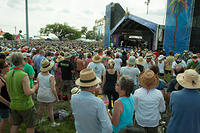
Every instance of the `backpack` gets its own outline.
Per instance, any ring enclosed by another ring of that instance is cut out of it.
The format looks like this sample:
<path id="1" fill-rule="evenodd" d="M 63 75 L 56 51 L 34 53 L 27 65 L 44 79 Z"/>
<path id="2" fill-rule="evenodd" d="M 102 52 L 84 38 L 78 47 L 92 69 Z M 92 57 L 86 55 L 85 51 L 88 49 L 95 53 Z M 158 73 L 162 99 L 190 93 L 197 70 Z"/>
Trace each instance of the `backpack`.
<path id="1" fill-rule="evenodd" d="M 65 120 L 65 118 L 66 118 L 70 115 L 69 112 L 65 111 L 67 110 L 62 109 L 61 110 L 54 112 L 54 119 Z"/>

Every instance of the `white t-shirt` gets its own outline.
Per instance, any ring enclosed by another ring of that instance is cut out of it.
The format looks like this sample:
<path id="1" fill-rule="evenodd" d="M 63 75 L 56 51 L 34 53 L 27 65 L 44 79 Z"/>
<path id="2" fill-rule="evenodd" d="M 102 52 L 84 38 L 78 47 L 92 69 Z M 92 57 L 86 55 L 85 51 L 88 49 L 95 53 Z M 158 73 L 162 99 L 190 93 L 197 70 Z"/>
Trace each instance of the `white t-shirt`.
<path id="1" fill-rule="evenodd" d="M 149 70 L 152 65 L 151 62 L 147 63 L 147 61 L 145 65 L 144 63 L 144 68 L 145 70 Z M 155 63 L 152 59 L 153 65 L 155 65 Z"/>
<path id="2" fill-rule="evenodd" d="M 181 63 L 178 64 L 181 64 L 183 68 L 187 67 L 187 66 L 184 60 L 182 60 Z M 172 69 L 175 69 L 176 65 L 178 65 L 176 61 L 175 60 L 172 64 Z M 174 76 L 176 76 L 174 72 L 173 75 Z"/>
<path id="3" fill-rule="evenodd" d="M 161 64 L 158 60 L 159 73 L 165 74 L 164 73 L 164 61 L 161 62 Z"/>
<path id="4" fill-rule="evenodd" d="M 126 66 L 127 67 L 122 67 L 120 71 L 120 75 L 126 75 L 130 77 L 134 80 L 134 85 L 138 85 L 137 79 L 138 80 L 137 78 L 140 73 L 139 69 L 134 67 L 130 67 Z"/>
<path id="5" fill-rule="evenodd" d="M 114 59 L 115 63 L 115 66 L 114 67 L 116 71 L 120 71 L 121 67 L 122 60 L 120 59 L 122 58 L 116 58 Z"/>

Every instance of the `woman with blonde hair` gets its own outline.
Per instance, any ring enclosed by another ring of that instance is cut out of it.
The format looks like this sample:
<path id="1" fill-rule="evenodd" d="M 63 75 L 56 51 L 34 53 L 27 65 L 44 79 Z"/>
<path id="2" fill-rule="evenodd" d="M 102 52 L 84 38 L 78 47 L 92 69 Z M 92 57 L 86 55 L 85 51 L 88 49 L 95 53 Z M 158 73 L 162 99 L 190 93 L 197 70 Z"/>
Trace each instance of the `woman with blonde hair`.
<path id="1" fill-rule="evenodd" d="M 114 60 L 115 62 L 115 66 L 114 67 L 116 71 L 120 71 L 122 63 L 122 59 L 120 57 L 119 53 L 117 53 Z"/>
<path id="2" fill-rule="evenodd" d="M 102 84 L 103 92 L 106 96 L 107 94 L 108 100 L 109 98 L 109 103 L 108 108 L 111 109 L 112 109 L 112 105 L 111 101 L 113 96 L 113 102 L 118 99 L 118 94 L 115 90 L 115 85 L 119 78 L 119 72 L 114 69 L 115 63 L 113 59 L 110 59 L 108 62 L 106 71 L 104 72 L 103 76 L 103 80 Z"/>
<path id="3" fill-rule="evenodd" d="M 39 87 L 37 97 L 37 99 L 40 103 L 40 107 L 38 112 L 40 120 L 41 123 L 42 121 L 42 117 L 45 110 L 45 106 L 47 103 L 48 107 L 48 115 L 52 124 L 50 125 L 53 127 L 59 126 L 60 124 L 55 122 L 54 120 L 53 109 L 53 104 L 56 100 L 57 103 L 59 101 L 55 87 L 55 79 L 53 75 L 49 73 L 49 69 L 50 71 L 54 65 L 54 63 L 53 62 L 49 62 L 46 58 L 44 58 L 41 63 L 40 74 L 39 72 L 38 77 L 37 79 L 39 83 Z"/>

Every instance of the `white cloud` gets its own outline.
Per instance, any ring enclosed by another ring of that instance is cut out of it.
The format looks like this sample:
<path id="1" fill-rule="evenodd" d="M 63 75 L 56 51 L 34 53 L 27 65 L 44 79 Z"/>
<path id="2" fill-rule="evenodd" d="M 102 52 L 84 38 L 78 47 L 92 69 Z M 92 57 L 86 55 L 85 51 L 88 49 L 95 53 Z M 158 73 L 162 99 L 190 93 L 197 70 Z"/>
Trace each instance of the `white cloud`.
<path id="1" fill-rule="evenodd" d="M 92 28 L 94 25 L 96 19 L 104 18 L 106 6 L 107 5 L 112 2 L 116 3 L 120 3 L 124 10 L 128 7 L 130 13 L 140 17 L 145 18 L 154 22 L 161 24 L 163 24 L 163 21 L 165 13 L 165 0 L 151 0 L 149 7 L 149 15 L 146 14 L 146 5 L 144 4 L 145 0 L 28 0 L 29 4 L 29 31 L 31 36 L 38 34 L 39 29 L 47 24 L 51 24 L 56 22 L 63 23 L 65 22 L 72 26 L 79 28 L 83 26 L 88 26 L 86 27 Z M 0 17 L 1 15 L 0 27 L 4 30 L 14 33 L 14 28 L 16 25 L 17 30 L 22 29 L 25 34 L 25 0 L 0 0 Z"/>

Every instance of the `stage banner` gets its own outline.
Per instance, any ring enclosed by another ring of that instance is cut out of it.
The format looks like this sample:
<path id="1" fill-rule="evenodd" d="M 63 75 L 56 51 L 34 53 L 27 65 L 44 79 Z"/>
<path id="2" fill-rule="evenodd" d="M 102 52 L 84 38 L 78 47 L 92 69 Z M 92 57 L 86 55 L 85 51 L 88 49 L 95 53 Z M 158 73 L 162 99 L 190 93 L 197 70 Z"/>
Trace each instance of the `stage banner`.
<path id="1" fill-rule="evenodd" d="M 185 50 L 188 50 L 189 48 L 190 39 L 192 24 L 193 9 L 194 5 L 194 0 L 167 0 L 167 4 L 166 21 L 165 25 L 164 44 L 164 48 L 168 55 L 169 50 L 170 51 L 174 51 L 174 53 L 181 53 Z"/>
<path id="2" fill-rule="evenodd" d="M 110 45 L 110 31 L 111 17 L 111 4 L 110 4 L 106 6 L 106 14 L 105 18 L 106 16 L 105 21 L 105 33 L 104 42 L 104 46 L 109 47 Z"/>

